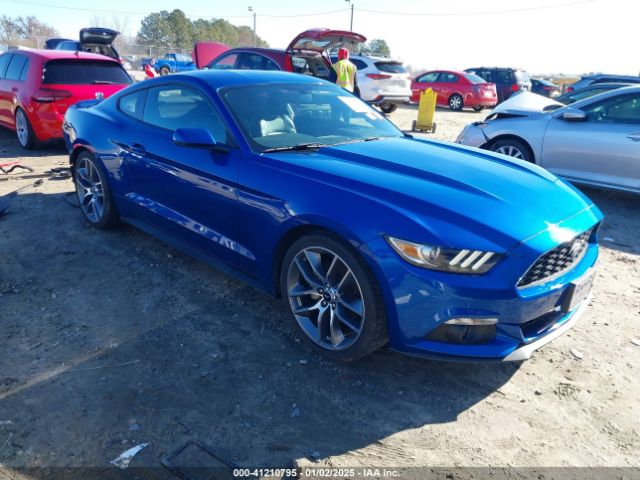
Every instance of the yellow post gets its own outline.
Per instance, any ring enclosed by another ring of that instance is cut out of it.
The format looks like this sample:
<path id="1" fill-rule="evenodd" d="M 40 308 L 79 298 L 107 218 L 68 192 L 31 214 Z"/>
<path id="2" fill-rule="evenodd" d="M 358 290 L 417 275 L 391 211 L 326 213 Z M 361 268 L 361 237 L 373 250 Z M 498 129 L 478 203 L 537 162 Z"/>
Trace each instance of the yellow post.
<path id="1" fill-rule="evenodd" d="M 413 130 L 435 132 L 436 125 L 433 121 L 434 117 L 437 97 L 437 93 L 431 88 L 429 88 L 421 93 L 419 103 L 417 121 L 413 121 Z"/>

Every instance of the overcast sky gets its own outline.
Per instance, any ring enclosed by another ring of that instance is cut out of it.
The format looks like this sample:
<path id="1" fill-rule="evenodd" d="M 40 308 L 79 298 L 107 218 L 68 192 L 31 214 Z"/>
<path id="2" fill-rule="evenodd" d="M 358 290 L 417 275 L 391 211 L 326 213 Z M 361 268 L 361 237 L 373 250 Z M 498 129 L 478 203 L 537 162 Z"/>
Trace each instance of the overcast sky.
<path id="1" fill-rule="evenodd" d="M 578 73 L 602 71 L 637 75 L 640 70 L 640 61 L 637 53 L 640 4 L 633 0 L 381 0 L 352 0 L 355 6 L 353 30 L 370 38 L 384 38 L 390 46 L 393 56 L 418 69 L 437 68 L 461 69 L 484 65 L 523 67 L 532 73 Z M 90 24 L 94 17 L 101 16 L 108 24 L 114 15 L 127 24 L 129 36 L 135 34 L 145 13 L 180 8 L 190 17 L 224 18 L 237 25 L 252 25 L 252 18 L 246 8 L 251 5 L 257 13 L 257 33 L 274 47 L 284 47 L 301 30 L 316 27 L 349 29 L 350 4 L 345 0 L 312 1 L 308 0 L 253 0 L 239 1 L 199 0 L 177 1 L 173 0 L 88 2 L 83 0 L 0 0 L 0 13 L 12 16 L 33 14 L 58 29 L 62 35 L 76 38 L 79 29 Z"/>

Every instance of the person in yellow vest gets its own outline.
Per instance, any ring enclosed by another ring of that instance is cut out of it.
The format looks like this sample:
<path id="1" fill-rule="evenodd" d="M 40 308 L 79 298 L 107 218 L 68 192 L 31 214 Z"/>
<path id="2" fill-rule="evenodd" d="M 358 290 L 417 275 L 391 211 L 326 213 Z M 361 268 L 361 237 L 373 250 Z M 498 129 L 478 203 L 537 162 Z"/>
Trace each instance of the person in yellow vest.
<path id="1" fill-rule="evenodd" d="M 345 48 L 340 48 L 338 52 L 338 61 L 332 65 L 336 75 L 336 79 L 335 84 L 352 93 L 356 90 L 356 77 L 357 67 L 349 59 L 349 51 Z"/>

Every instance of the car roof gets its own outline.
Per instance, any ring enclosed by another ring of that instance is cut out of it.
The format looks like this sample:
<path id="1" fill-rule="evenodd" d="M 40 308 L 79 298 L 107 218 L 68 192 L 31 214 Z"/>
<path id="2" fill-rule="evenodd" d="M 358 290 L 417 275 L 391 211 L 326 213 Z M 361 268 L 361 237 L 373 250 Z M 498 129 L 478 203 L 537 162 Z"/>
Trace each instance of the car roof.
<path id="1" fill-rule="evenodd" d="M 375 62 L 384 61 L 382 62 L 402 63 L 402 61 L 398 60 L 388 57 L 377 56 L 365 55 L 350 55 L 350 58 L 361 59 L 367 59 L 371 60 Z M 330 55 L 334 57 L 338 55 Z"/>
<path id="2" fill-rule="evenodd" d="M 155 79 L 143 82 L 147 84 L 153 82 L 155 83 L 163 80 L 169 83 L 178 79 L 182 80 L 203 82 L 207 83 L 210 87 L 216 88 L 237 85 L 272 83 L 320 84 L 328 82 L 318 78 L 289 72 L 277 71 L 247 70 L 195 70 L 164 77 L 158 77 Z"/>
<path id="3" fill-rule="evenodd" d="M 605 74 L 587 74 L 589 75 L 584 75 L 580 78 L 585 79 L 610 78 L 628 79 L 632 79 L 636 80 L 640 77 L 631 75 Z"/>
<path id="4" fill-rule="evenodd" d="M 524 69 L 516 67 L 494 67 L 496 66 L 490 67 L 483 66 L 479 67 L 469 68 L 465 69 L 465 72 L 468 72 L 470 70 L 507 70 L 520 71 L 524 71 Z"/>
<path id="5" fill-rule="evenodd" d="M 20 53 L 26 54 L 33 57 L 38 57 L 44 60 L 65 59 L 94 60 L 108 61 L 118 63 L 115 59 L 102 55 L 84 52 L 79 52 L 63 50 L 41 50 L 31 49 L 29 50 L 20 50 Z"/>

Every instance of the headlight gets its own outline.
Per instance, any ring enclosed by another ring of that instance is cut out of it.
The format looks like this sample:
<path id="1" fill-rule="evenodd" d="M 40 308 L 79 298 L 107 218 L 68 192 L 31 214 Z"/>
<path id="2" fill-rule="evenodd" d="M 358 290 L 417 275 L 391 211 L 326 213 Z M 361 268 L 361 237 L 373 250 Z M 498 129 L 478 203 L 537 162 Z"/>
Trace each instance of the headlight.
<path id="1" fill-rule="evenodd" d="M 434 270 L 457 273 L 470 274 L 482 274 L 490 270 L 500 259 L 501 255 L 494 252 L 464 249 L 450 249 L 437 246 L 415 243 L 391 237 L 385 237 L 395 251 L 406 261 L 417 266 Z"/>

